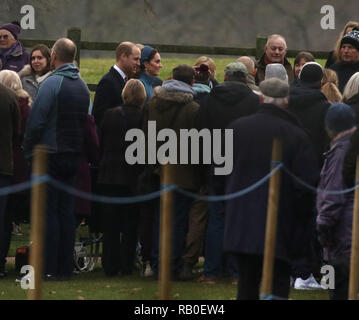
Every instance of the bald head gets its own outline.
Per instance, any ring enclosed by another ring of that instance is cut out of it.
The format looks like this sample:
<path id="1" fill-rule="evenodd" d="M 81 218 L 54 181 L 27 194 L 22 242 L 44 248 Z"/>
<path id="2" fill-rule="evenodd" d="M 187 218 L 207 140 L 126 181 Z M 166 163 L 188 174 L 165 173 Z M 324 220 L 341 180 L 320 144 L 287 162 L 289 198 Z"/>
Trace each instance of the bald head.
<path id="1" fill-rule="evenodd" d="M 242 62 L 246 67 L 248 71 L 248 73 L 254 76 L 256 72 L 255 72 L 256 70 L 254 61 L 249 57 L 247 56 L 242 56 L 237 59 L 238 62 Z"/>
<path id="2" fill-rule="evenodd" d="M 58 62 L 63 64 L 68 63 L 72 63 L 74 60 L 76 55 L 77 49 L 76 44 L 71 40 L 67 38 L 62 38 L 58 40 L 57 40 L 54 45 L 52 49 L 52 52 L 56 54 L 56 58 Z"/>

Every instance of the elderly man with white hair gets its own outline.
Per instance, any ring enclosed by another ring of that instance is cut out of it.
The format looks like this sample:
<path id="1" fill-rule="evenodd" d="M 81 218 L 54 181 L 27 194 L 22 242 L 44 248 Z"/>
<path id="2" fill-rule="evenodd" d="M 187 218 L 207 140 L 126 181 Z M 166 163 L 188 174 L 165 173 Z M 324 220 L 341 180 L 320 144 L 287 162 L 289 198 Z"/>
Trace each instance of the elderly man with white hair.
<path id="1" fill-rule="evenodd" d="M 273 139 L 277 138 L 282 141 L 282 162 L 292 173 L 311 185 L 315 185 L 319 177 L 315 152 L 309 137 L 300 124 L 296 117 L 286 110 L 288 104 L 289 88 L 288 83 L 276 78 L 272 78 L 261 82 L 260 87 L 264 102 L 256 114 L 238 119 L 226 128 L 233 130 L 233 171 L 225 178 L 225 193 L 229 194 L 244 189 L 258 181 L 270 172 Z M 238 298 L 242 300 L 254 300 L 259 298 L 259 288 L 261 280 L 264 249 L 268 193 L 269 185 L 268 181 L 262 185 L 246 195 L 226 201 L 224 240 L 224 250 L 235 255 L 237 260 L 239 269 Z M 314 218 L 313 213 L 310 209 L 314 204 L 314 197 L 311 192 L 300 185 L 294 183 L 289 175 L 283 174 L 281 178 L 279 207 L 278 214 L 278 227 L 274 265 L 273 295 L 287 300 L 290 289 L 290 276 L 292 261 L 303 254 L 302 247 L 309 240 L 303 236 L 310 220 Z"/>
<path id="2" fill-rule="evenodd" d="M 265 51 L 261 58 L 256 62 L 256 66 L 258 70 L 256 74 L 256 83 L 258 84 L 265 79 L 265 75 L 266 65 L 274 63 L 278 63 L 282 64 L 287 72 L 290 84 L 294 79 L 292 66 L 285 56 L 287 52 L 287 45 L 284 37 L 278 34 L 274 34 L 269 36 L 267 42 L 265 46 Z"/>

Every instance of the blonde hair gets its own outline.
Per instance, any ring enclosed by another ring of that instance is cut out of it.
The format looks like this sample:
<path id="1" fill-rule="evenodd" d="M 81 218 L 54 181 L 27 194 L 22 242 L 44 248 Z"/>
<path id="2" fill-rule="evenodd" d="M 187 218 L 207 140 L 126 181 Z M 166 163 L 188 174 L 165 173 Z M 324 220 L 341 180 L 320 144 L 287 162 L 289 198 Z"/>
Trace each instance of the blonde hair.
<path id="1" fill-rule="evenodd" d="M 355 21 L 349 21 L 344 27 L 339 36 L 334 47 L 333 54 L 333 58 L 335 62 L 337 62 L 341 60 L 340 53 L 341 41 L 344 36 L 347 32 L 346 32 L 348 28 L 352 28 L 359 27 L 359 22 Z"/>
<path id="2" fill-rule="evenodd" d="M 338 80 L 337 73 L 334 71 L 330 69 L 325 68 L 324 70 L 323 68 L 323 76 L 321 84 L 322 84 L 321 91 L 326 97 L 329 102 L 331 103 L 338 102 L 342 102 L 343 100 L 342 94 L 340 92 L 338 88 Z"/>
<path id="3" fill-rule="evenodd" d="M 122 97 L 124 104 L 126 104 L 138 106 L 142 107 L 146 99 L 146 93 L 145 88 L 141 81 L 136 79 L 129 79 L 131 80 L 127 81 L 125 86 L 122 92 Z"/>
<path id="4" fill-rule="evenodd" d="M 21 81 L 19 76 L 16 72 L 9 70 L 3 70 L 1 71 L 0 72 L 0 83 L 4 85 L 6 87 L 11 90 L 16 94 L 18 98 L 22 98 L 26 99 L 27 98 L 29 102 L 28 104 L 30 105 L 32 104 L 32 100 L 29 94 L 24 90 L 23 89 Z"/>
<path id="5" fill-rule="evenodd" d="M 348 100 L 355 95 L 359 93 L 359 72 L 357 72 L 353 74 L 347 83 L 345 87 L 343 95 L 343 99 L 347 101 Z"/>
<path id="6" fill-rule="evenodd" d="M 194 66 L 201 66 L 199 65 L 204 64 L 208 65 L 210 72 L 210 77 L 212 80 L 215 79 L 216 70 L 216 66 L 213 59 L 210 58 L 206 56 L 202 56 L 198 58 L 195 63 Z"/>

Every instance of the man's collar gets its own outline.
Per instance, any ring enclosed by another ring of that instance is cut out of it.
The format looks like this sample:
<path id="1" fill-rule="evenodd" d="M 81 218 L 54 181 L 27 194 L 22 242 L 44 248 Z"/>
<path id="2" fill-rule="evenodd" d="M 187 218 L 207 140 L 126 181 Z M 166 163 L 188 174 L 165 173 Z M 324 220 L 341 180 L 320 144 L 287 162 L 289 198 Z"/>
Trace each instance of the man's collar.
<path id="1" fill-rule="evenodd" d="M 115 64 L 114 67 L 115 70 L 117 70 L 123 79 L 126 80 L 127 78 L 126 74 Z"/>

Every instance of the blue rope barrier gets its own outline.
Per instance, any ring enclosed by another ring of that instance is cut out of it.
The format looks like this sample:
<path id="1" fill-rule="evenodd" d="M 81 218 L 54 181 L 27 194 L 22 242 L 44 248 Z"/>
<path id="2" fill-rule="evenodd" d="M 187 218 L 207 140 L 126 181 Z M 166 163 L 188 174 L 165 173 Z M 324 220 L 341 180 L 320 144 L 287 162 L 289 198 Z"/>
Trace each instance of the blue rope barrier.
<path id="1" fill-rule="evenodd" d="M 283 165 L 283 170 L 290 176 L 294 179 L 299 183 L 316 193 L 321 193 L 333 195 L 339 195 L 347 193 L 352 192 L 358 187 L 358 183 L 356 183 L 356 185 L 354 187 L 342 190 L 326 190 L 314 187 L 308 184 L 304 181 L 298 177 L 296 176 L 291 172 L 284 166 Z"/>
<path id="2" fill-rule="evenodd" d="M 270 179 L 283 165 L 282 163 L 278 163 L 274 169 L 268 174 L 252 185 L 244 189 L 230 194 L 224 195 L 217 195 L 210 196 L 200 195 L 185 190 L 179 189 L 177 191 L 183 194 L 198 200 L 205 200 L 209 202 L 222 201 L 227 201 L 235 198 L 240 197 L 250 192 L 251 192 L 262 185 Z"/>
<path id="3" fill-rule="evenodd" d="M 33 185 L 43 183 L 48 183 L 55 187 L 72 194 L 77 197 L 83 198 L 92 201 L 108 203 L 121 204 L 137 203 L 152 200 L 159 197 L 164 193 L 170 191 L 176 191 L 195 199 L 209 201 L 207 202 L 223 201 L 227 201 L 244 195 L 253 191 L 265 183 L 280 169 L 281 169 L 300 184 L 312 191 L 316 193 L 322 193 L 336 195 L 352 192 L 359 187 L 359 181 L 356 181 L 354 187 L 342 190 L 325 190 L 314 187 L 310 185 L 292 173 L 282 162 L 272 161 L 271 163 L 274 168 L 265 176 L 252 185 L 242 190 L 230 194 L 222 195 L 202 195 L 185 190 L 184 190 L 173 184 L 163 185 L 160 190 L 148 194 L 129 197 L 112 197 L 93 194 L 82 191 L 58 181 L 48 175 L 38 176 L 32 176 L 32 180 L 15 185 L 8 186 L 0 189 L 0 196 L 2 196 L 26 190 L 32 187 Z"/>
<path id="4" fill-rule="evenodd" d="M 179 188 L 175 185 L 167 185 L 162 188 L 158 191 L 143 195 L 127 197 L 113 197 L 97 195 L 81 191 L 71 186 L 65 184 L 54 179 L 50 178 L 49 182 L 51 185 L 75 196 L 86 199 L 92 201 L 107 203 L 118 204 L 126 204 L 143 202 L 147 201 L 152 200 L 161 196 L 161 194 L 169 191 L 173 191 Z"/>
<path id="5" fill-rule="evenodd" d="M 0 189 L 0 196 L 9 195 L 7 194 L 15 193 L 29 189 L 34 185 L 43 183 L 49 181 L 50 177 L 48 175 L 45 175 L 41 176 L 33 176 L 31 180 L 15 185 L 11 185 Z"/>

